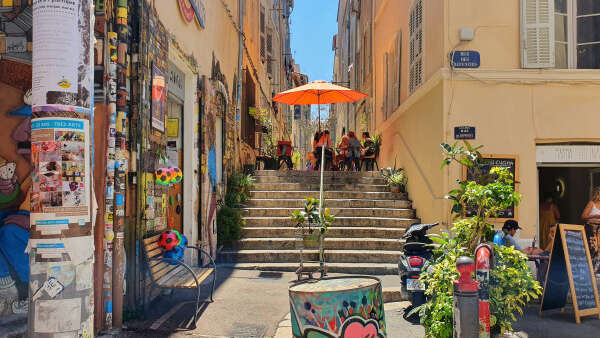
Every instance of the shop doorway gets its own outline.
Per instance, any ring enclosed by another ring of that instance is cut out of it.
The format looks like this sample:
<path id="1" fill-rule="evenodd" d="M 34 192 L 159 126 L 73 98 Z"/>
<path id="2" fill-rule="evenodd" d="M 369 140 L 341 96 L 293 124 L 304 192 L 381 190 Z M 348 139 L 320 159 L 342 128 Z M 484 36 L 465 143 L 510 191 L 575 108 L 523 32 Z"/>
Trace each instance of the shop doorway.
<path id="1" fill-rule="evenodd" d="M 167 110 L 168 114 L 167 127 L 167 160 L 168 166 L 174 167 L 183 168 L 184 145 L 183 140 L 183 121 L 184 109 L 183 102 L 173 96 L 167 97 Z M 168 228 L 176 230 L 183 234 L 183 185 L 180 183 L 169 185 L 167 201 L 167 220 Z"/>
<path id="2" fill-rule="evenodd" d="M 538 167 L 539 191 L 539 203 L 541 204 L 547 196 L 551 196 L 560 213 L 560 223 L 569 224 L 584 224 L 580 216 L 591 197 L 591 193 L 594 187 L 600 186 L 600 167 L 596 167 L 589 165 L 573 166 L 575 165 L 554 165 L 551 164 Z M 542 215 L 540 214 L 539 219 L 538 238 L 545 238 L 545 234 L 547 226 L 543 225 Z"/>

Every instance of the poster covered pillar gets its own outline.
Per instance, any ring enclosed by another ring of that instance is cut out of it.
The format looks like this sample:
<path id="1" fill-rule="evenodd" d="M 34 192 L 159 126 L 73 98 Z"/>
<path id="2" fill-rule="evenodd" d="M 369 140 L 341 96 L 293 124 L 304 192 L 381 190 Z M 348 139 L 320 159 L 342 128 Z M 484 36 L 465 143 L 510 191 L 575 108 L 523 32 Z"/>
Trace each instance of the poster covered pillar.
<path id="1" fill-rule="evenodd" d="M 33 170 L 30 197 L 30 238 L 28 246 L 30 262 L 28 336 L 33 337 L 45 337 L 57 334 L 88 337 L 93 335 L 93 267 L 94 255 L 93 224 L 96 208 L 93 197 L 91 152 L 92 148 L 93 74 L 91 60 L 93 18 L 91 0 L 69 0 L 63 1 L 33 0 L 33 55 L 31 149 Z"/>

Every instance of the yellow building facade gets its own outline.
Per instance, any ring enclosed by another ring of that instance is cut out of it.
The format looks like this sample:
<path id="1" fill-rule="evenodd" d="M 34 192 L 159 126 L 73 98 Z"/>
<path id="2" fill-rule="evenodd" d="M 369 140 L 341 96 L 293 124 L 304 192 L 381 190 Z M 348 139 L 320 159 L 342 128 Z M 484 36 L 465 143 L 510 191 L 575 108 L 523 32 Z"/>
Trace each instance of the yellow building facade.
<path id="1" fill-rule="evenodd" d="M 582 21 L 576 12 L 594 16 L 595 8 L 579 8 L 570 1 L 544 1 L 530 2 L 514 0 L 502 1 L 442 0 L 376 0 L 373 4 L 373 49 L 372 53 L 374 130 L 384 135 L 379 166 L 391 166 L 395 163 L 406 169 L 409 177 L 408 192 L 423 222 L 440 221 L 450 224 L 450 202 L 443 198 L 462 175 L 461 168 L 440 169 L 442 158 L 440 143 L 455 143 L 455 126 L 475 127 L 475 137 L 470 143 L 484 146 L 481 153 L 515 158 L 519 192 L 524 196 L 513 217 L 521 224 L 520 241 L 529 245 L 534 237 L 539 238 L 538 219 L 540 195 L 552 192 L 561 212 L 561 222 L 583 224 L 580 215 L 589 199 L 591 188 L 600 185 L 600 177 L 597 173 L 600 166 L 600 76 L 599 59 L 593 32 L 599 28 Z M 450 58 L 460 51 L 477 51 L 480 55 L 480 66 L 476 68 L 460 68 Z"/>

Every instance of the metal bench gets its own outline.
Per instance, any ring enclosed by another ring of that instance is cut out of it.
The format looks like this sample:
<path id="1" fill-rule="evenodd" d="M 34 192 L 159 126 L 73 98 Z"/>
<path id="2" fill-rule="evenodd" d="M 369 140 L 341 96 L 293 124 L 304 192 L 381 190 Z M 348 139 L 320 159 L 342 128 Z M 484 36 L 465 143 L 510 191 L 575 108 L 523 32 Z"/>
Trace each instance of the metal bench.
<path id="1" fill-rule="evenodd" d="M 205 251 L 197 247 L 191 246 L 187 246 L 187 248 L 196 250 L 201 255 L 208 256 L 209 262 L 203 266 L 192 267 L 179 260 L 163 257 L 164 250 L 158 244 L 160 233 L 144 239 L 144 253 L 147 270 L 151 278 L 151 287 L 148 295 L 151 296 L 155 288 L 164 289 L 197 289 L 196 307 L 193 326 L 195 327 L 197 319 L 201 290 L 200 285 L 212 275 L 213 276 L 210 302 L 214 302 L 213 297 L 216 280 L 216 266 L 212 257 Z M 150 303 L 148 298 L 146 304 Z"/>

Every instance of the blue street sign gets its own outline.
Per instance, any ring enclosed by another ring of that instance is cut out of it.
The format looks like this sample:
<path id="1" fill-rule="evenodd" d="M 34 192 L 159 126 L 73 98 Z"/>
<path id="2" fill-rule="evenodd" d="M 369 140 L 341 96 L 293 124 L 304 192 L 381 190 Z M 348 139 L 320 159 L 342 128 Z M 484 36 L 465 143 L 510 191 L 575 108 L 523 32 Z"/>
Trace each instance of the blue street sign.
<path id="1" fill-rule="evenodd" d="M 294 108 L 294 120 L 300 120 L 301 118 L 301 106 L 299 105 L 295 105 Z"/>
<path id="2" fill-rule="evenodd" d="M 452 55 L 452 68 L 479 68 L 481 63 L 480 60 L 480 53 L 476 51 L 455 51 Z"/>
<path id="3" fill-rule="evenodd" d="M 476 128 L 472 126 L 460 126 L 454 128 L 454 138 L 457 140 L 471 140 L 475 139 L 476 135 Z"/>

